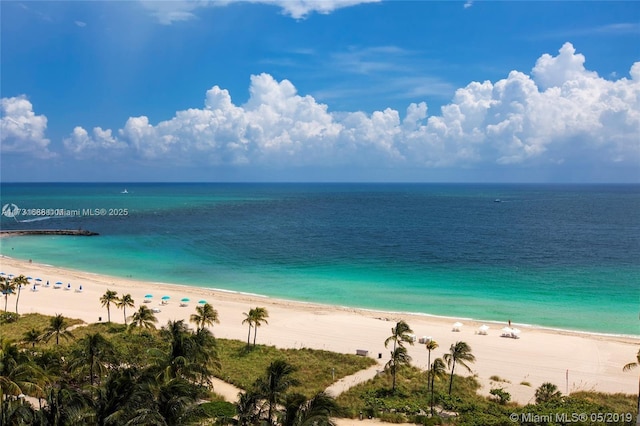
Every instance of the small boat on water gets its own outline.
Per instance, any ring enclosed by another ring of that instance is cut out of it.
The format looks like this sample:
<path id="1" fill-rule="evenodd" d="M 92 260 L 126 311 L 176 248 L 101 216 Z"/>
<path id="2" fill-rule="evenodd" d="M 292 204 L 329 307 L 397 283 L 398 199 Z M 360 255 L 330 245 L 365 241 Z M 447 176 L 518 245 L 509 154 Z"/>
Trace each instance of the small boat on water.
<path id="1" fill-rule="evenodd" d="M 502 202 L 501 199 L 497 198 L 499 199 L 495 199 L 494 202 L 498 203 Z"/>
<path id="2" fill-rule="evenodd" d="M 127 189 L 125 188 L 122 192 L 121 190 L 121 194 L 127 194 L 129 193 Z"/>

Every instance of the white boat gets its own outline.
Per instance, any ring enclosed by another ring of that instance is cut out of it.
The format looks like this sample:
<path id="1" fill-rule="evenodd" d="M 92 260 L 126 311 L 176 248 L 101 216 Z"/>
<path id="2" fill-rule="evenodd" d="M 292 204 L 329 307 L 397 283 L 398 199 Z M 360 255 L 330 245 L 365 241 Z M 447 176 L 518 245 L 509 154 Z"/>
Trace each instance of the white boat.
<path id="1" fill-rule="evenodd" d="M 127 189 L 126 188 L 122 191 L 120 192 L 123 194 L 128 194 L 129 193 Z"/>

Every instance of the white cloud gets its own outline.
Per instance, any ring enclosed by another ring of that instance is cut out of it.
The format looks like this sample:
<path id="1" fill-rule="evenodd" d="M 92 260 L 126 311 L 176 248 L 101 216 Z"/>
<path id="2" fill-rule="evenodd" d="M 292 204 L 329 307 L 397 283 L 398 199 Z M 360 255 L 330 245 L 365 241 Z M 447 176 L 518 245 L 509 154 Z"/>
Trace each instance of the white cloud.
<path id="1" fill-rule="evenodd" d="M 33 110 L 33 106 L 26 96 L 23 95 L 15 97 L 7 98 L 2 98 L 0 102 L 0 110 L 2 114 L 0 121 L 0 130 L 1 153 L 25 153 L 42 158 L 48 158 L 55 155 L 48 150 L 50 141 L 45 137 L 45 133 L 47 126 L 47 117 L 43 115 L 36 115 Z"/>
<path id="2" fill-rule="evenodd" d="M 312 13 L 328 14 L 338 9 L 352 6 L 364 3 L 379 2 L 381 0 L 182 0 L 172 1 L 140 0 L 144 7 L 148 9 L 157 18 L 160 23 L 167 25 L 177 22 L 190 20 L 196 17 L 195 11 L 200 8 L 207 7 L 220 7 L 239 2 L 268 4 L 281 8 L 283 14 L 290 16 L 295 19 L 303 19 Z"/>
<path id="3" fill-rule="evenodd" d="M 514 70 L 506 78 L 496 82 L 473 82 L 457 90 L 451 103 L 442 108 L 439 115 L 428 116 L 426 103 L 411 104 L 403 118 L 393 109 L 372 112 L 329 113 L 327 105 L 319 103 L 311 96 L 301 96 L 289 80 L 277 81 L 267 73 L 251 77 L 250 98 L 245 105 L 235 105 L 227 91 L 215 86 L 207 92 L 204 108 L 179 111 L 172 119 L 152 125 L 145 116 L 129 119 L 119 135 L 139 156 L 149 159 L 168 159 L 182 163 L 318 166 L 343 165 L 444 167 L 477 164 L 559 164 L 567 161 L 609 164 L 626 161 L 637 164 L 639 156 L 638 131 L 640 127 L 640 63 L 633 64 L 630 73 L 633 79 L 605 80 L 584 68 L 584 56 L 576 54 L 572 44 L 564 44 L 558 56 L 544 55 L 538 60 L 530 76 Z M 103 143 L 76 129 L 71 150 L 78 154 L 85 149 L 118 147 L 116 142 Z"/>
<path id="4" fill-rule="evenodd" d="M 307 95 L 298 94 L 296 87 L 288 80 L 278 81 L 268 74 L 251 76 L 250 97 L 244 105 L 235 105 L 228 91 L 216 86 L 206 92 L 203 107 L 179 111 L 170 119 L 153 125 L 146 116 L 130 117 L 115 137 L 110 130 L 95 128 L 91 134 L 78 126 L 64 143 L 68 151 L 78 158 L 127 154 L 131 158 L 190 166 L 245 165 L 261 167 L 351 167 L 383 168 L 494 167 L 498 165 L 547 166 L 607 168 L 622 164 L 628 167 L 640 167 L 640 61 L 630 67 L 629 77 L 611 82 L 584 68 L 585 59 L 567 42 L 556 56 L 542 54 L 530 74 L 514 70 L 499 81 L 472 82 L 456 91 L 452 100 L 435 115 L 429 115 L 426 103 L 411 104 L 404 113 L 389 108 L 369 114 L 362 112 L 330 112 L 328 106 Z M 47 118 L 34 116 L 30 103 L 24 98 L 3 99 L 3 108 L 11 118 L 31 121 L 31 136 L 19 140 L 37 140 L 43 148 L 49 143 L 43 136 Z M 6 108 L 5 103 L 13 105 L 12 109 Z"/>
<path id="5" fill-rule="evenodd" d="M 86 23 L 82 21 L 77 20 L 73 22 L 75 23 L 75 25 L 82 28 L 85 27 L 86 27 L 87 24 Z"/>
<path id="6" fill-rule="evenodd" d="M 63 144 L 67 151 L 71 153 L 74 157 L 81 159 L 92 158 L 99 158 L 106 154 L 110 156 L 116 155 L 120 152 L 122 152 L 128 148 L 127 144 L 114 138 L 111 130 L 104 130 L 99 127 L 95 127 L 91 136 L 84 128 L 77 126 L 74 130 L 71 135 L 63 140 Z"/>

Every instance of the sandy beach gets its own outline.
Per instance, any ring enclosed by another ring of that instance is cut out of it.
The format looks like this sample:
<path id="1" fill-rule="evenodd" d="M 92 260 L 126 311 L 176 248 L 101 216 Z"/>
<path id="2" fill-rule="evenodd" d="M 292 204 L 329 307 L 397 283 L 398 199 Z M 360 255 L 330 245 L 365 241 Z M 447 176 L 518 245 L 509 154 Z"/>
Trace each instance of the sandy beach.
<path id="1" fill-rule="evenodd" d="M 108 288 L 122 294 L 130 293 L 138 306 L 144 303 L 146 293 L 154 295 L 147 305 L 161 309 L 156 315 L 161 327 L 169 320 L 188 319 L 200 300 L 204 299 L 216 308 L 221 322 L 212 329 L 216 337 L 246 340 L 247 326 L 242 324 L 243 313 L 256 306 L 267 307 L 270 322 L 258 329 L 257 342 L 284 348 L 313 348 L 355 354 L 357 350 L 367 350 L 369 356 L 379 360 L 381 367 L 390 356 L 383 343 L 397 320 L 403 319 L 411 326 L 417 337 L 429 336 L 438 342 L 439 348 L 432 352 L 432 359 L 443 355 L 455 341 L 465 341 L 470 345 L 477 360 L 471 367 L 482 384 L 482 393 L 487 395 L 492 388 L 502 387 L 512 394 L 512 399 L 522 404 L 533 402 L 535 389 L 545 382 L 553 382 L 563 393 L 581 390 L 593 390 L 614 393 L 619 392 L 634 394 L 638 389 L 638 373 L 622 371 L 622 366 L 634 360 L 640 343 L 640 338 L 612 336 L 543 329 L 521 326 L 514 320 L 513 326 L 521 329 L 520 339 L 501 338 L 501 329 L 508 324 L 486 323 L 489 328 L 487 336 L 476 333 L 482 324 L 468 320 L 365 310 L 287 301 L 251 295 L 177 285 L 138 281 L 77 271 L 3 257 L 0 261 L 0 270 L 7 274 L 31 276 L 42 280 L 36 291 L 26 288 L 22 290 L 18 307 L 21 314 L 36 312 L 52 315 L 60 314 L 90 322 L 107 321 L 107 311 L 98 301 Z M 417 342 L 409 350 L 415 366 L 426 369 L 427 350 Z M 111 306 L 112 322 L 124 322 L 123 311 Z M 8 310 L 15 310 L 15 296 L 10 296 Z M 464 323 L 458 332 L 451 331 L 455 321 Z M 509 381 L 496 383 L 490 380 L 491 375 Z M 160 304 L 163 296 L 171 297 L 166 305 Z M 191 299 L 187 306 L 180 306 L 183 298 Z M 61 288 L 55 288 L 56 281 L 63 283 Z"/>

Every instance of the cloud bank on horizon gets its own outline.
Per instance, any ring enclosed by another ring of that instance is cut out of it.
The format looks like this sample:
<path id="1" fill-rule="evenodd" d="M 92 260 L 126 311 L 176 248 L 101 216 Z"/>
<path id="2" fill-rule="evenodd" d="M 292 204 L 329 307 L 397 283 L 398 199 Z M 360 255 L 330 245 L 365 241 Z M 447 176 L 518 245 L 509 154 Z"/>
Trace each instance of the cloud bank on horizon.
<path id="1" fill-rule="evenodd" d="M 64 151 L 50 151 L 50 140 L 46 138 L 47 116 L 38 113 L 26 95 L 1 99 L 2 153 L 20 153 L 42 158 L 59 157 L 105 161 L 132 158 L 145 163 L 168 162 L 187 167 L 191 165 L 280 168 L 295 167 L 358 167 L 395 169 L 410 168 L 427 169 L 493 166 L 560 167 L 566 162 L 596 169 L 620 165 L 631 168 L 640 166 L 640 61 L 630 65 L 629 77 L 608 80 L 585 68 L 585 57 L 566 42 L 556 55 L 542 54 L 529 74 L 515 70 L 499 81 L 472 82 L 456 90 L 453 99 L 436 114 L 429 114 L 426 102 L 412 103 L 402 112 L 389 108 L 369 114 L 359 111 L 335 112 L 309 95 L 299 94 L 293 83 L 287 80 L 278 81 L 266 73 L 251 76 L 248 101 L 241 105 L 234 104 L 230 92 L 216 85 L 206 92 L 204 106 L 178 111 L 170 119 L 152 124 L 147 116 L 130 117 L 119 130 L 75 127 L 63 141 Z"/>

